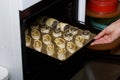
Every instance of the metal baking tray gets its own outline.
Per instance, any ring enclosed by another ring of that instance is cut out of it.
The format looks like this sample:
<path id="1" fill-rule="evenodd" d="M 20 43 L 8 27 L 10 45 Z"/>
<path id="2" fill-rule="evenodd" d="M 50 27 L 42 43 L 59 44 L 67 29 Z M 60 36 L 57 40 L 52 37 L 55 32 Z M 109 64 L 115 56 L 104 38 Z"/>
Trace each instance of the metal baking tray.
<path id="1" fill-rule="evenodd" d="M 42 58 L 43 58 L 49 61 L 60 63 L 64 63 L 70 61 L 71 61 L 72 57 L 73 58 L 79 57 L 77 56 L 80 55 L 84 52 L 84 48 L 85 48 L 93 41 L 95 40 L 93 39 L 96 34 L 92 33 L 89 29 L 87 29 L 85 25 L 81 24 L 77 24 L 67 23 L 63 21 L 61 21 L 52 17 L 48 17 L 48 19 L 50 18 L 54 19 L 58 21 L 57 26 L 60 23 L 64 23 L 70 26 L 68 27 L 69 29 L 72 28 L 77 28 L 77 32 L 78 30 L 77 34 L 76 34 L 71 38 L 73 39 L 69 38 L 68 40 L 65 40 L 64 36 L 63 36 L 66 31 L 62 30 L 64 31 L 61 30 L 62 35 L 58 37 L 53 36 L 52 31 L 53 33 L 54 28 L 51 28 L 50 26 L 50 31 L 46 33 L 40 32 L 43 31 L 41 28 L 43 25 L 39 25 L 36 21 L 36 20 L 40 19 L 38 18 L 29 22 L 27 21 L 24 22 L 26 28 L 25 29 L 25 39 L 26 37 L 26 33 L 31 39 L 31 44 L 28 46 L 26 46 L 26 40 L 25 43 L 26 48 L 28 51 L 29 52 L 39 56 Z M 53 43 L 54 47 L 54 54 L 52 55 L 47 54 L 47 53 L 46 49 L 49 44 L 48 42 L 47 44 L 43 42 L 43 36 L 45 35 L 49 35 L 51 38 L 51 43 Z M 80 45 L 77 46 L 77 43 L 75 43 L 75 40 L 78 35 L 81 36 L 82 36 L 81 34 L 85 31 L 89 31 L 90 37 L 89 39 L 84 39 L 84 41 L 82 47 L 78 46 Z M 36 39 L 42 42 L 42 47 L 40 51 L 34 48 L 36 47 L 32 46 L 34 45 L 34 42 Z M 59 38 L 60 38 L 64 40 L 65 42 L 64 48 L 63 45 L 61 46 L 57 46 L 55 42 L 55 38 L 56 39 Z M 31 34 L 31 33 L 34 27 L 35 29 L 36 27 L 37 32 L 38 30 L 40 34 L 39 37 L 37 37 L 33 39 L 32 35 Z M 69 42 L 70 42 L 74 43 L 76 48 L 73 52 L 73 49 L 71 53 L 70 48 L 68 51 L 67 44 Z M 66 51 L 65 55 L 59 55 L 58 53 L 59 49 L 63 49 L 61 50 L 65 49 Z M 62 59 L 58 57 L 61 56 L 62 56 Z M 37 25 L 35 24 L 37 23 Z M 47 24 L 43 24 L 45 25 Z M 50 25 L 49 23 L 48 25 Z M 26 53 L 28 54 L 30 53 Z M 41 20 L 41 17 L 40 18 Z M 69 40 L 70 39 L 72 40 Z M 63 58 L 64 57 L 66 58 Z"/>

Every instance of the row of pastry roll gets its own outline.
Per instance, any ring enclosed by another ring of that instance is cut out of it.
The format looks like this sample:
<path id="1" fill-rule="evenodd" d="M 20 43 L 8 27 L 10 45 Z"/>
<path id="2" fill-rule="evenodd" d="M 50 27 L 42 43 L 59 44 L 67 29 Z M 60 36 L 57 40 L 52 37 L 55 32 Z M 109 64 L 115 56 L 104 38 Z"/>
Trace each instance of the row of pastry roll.
<path id="1" fill-rule="evenodd" d="M 83 45 L 85 41 L 86 40 L 90 38 L 90 32 L 86 30 L 84 31 L 80 34 L 78 34 L 79 29 L 76 27 L 74 27 L 70 25 L 67 23 L 60 22 L 57 20 L 53 18 L 49 18 L 45 16 L 43 17 L 42 17 L 38 19 L 37 20 L 38 24 L 35 24 L 30 26 L 30 30 L 26 29 L 25 33 L 26 45 L 28 47 L 32 46 L 34 49 L 40 52 L 42 51 L 43 45 L 46 45 L 46 53 L 50 56 L 51 56 L 55 54 L 59 55 L 56 57 L 61 60 L 65 60 L 66 59 L 66 55 L 68 51 L 71 55 L 72 54 L 79 48 L 83 47 Z M 52 35 L 50 33 L 51 31 Z M 74 42 L 73 40 L 74 37 Z M 58 52 L 55 52 L 56 51 Z"/>
<path id="2" fill-rule="evenodd" d="M 52 30 L 52 35 L 55 37 L 61 37 L 63 32 L 64 32 L 63 37 L 66 39 L 64 40 L 71 41 L 72 40 L 74 35 L 78 34 L 79 30 L 77 27 L 71 26 L 71 25 L 67 23 L 61 22 L 54 18 L 49 17 L 51 18 L 49 18 L 45 16 L 37 18 L 37 21 L 40 26 L 42 34 L 43 33 L 49 33 L 51 28 Z M 82 32 L 84 33 L 80 34 L 82 35 L 86 38 L 84 39 L 89 39 L 90 37 L 90 32 L 86 30 Z"/>
<path id="3" fill-rule="evenodd" d="M 78 48 L 78 47 L 81 48 L 83 46 L 84 38 L 81 37 L 83 36 L 77 35 L 75 39 L 75 43 L 73 42 L 64 40 L 64 38 L 59 38 L 61 37 L 55 38 L 54 42 L 53 44 L 52 39 L 50 35 L 49 34 L 45 34 L 43 35 L 41 40 L 35 38 L 34 40 L 31 36 L 27 35 L 26 36 L 26 46 L 28 47 L 32 45 L 35 50 L 41 52 L 42 48 L 43 48 L 42 45 L 46 45 L 47 47 L 46 46 L 46 51 L 49 56 L 53 56 L 55 54 L 59 55 L 56 57 L 61 60 L 65 60 L 67 58 L 66 53 L 67 55 L 67 50 L 70 54 L 70 55 L 74 53 Z M 33 44 L 31 44 L 31 40 L 33 40 Z M 55 52 L 55 48 L 57 48 L 57 52 Z"/>
<path id="4" fill-rule="evenodd" d="M 82 36 L 82 35 L 76 35 L 76 37 L 75 37 L 74 41 L 73 40 L 72 41 L 69 41 L 74 38 L 70 36 L 69 38 L 68 36 L 62 38 L 62 37 L 56 37 L 56 38 L 54 38 L 54 42 L 58 48 L 59 47 L 59 48 L 65 48 L 66 47 L 66 44 L 67 42 L 75 42 L 75 45 L 80 48 L 83 47 L 83 45 L 85 41 L 85 37 L 88 38 L 88 36 L 85 36 L 86 37 Z M 42 35 L 42 40 L 44 44 L 47 45 L 50 44 L 52 42 L 52 40 L 53 39 L 52 36 L 50 36 L 50 34 L 44 34 L 44 35 Z M 34 38 L 34 37 L 33 38 Z M 38 38 L 39 38 L 39 37 Z M 70 40 L 69 39 L 70 39 Z"/>
<path id="5" fill-rule="evenodd" d="M 45 29 L 45 30 L 49 28 L 55 29 L 55 33 L 57 33 L 60 30 L 60 31 L 65 31 L 68 30 L 71 27 L 71 25 L 69 25 L 68 23 L 61 22 L 54 18 L 51 18 L 51 17 L 48 18 L 49 17 L 43 16 L 43 17 L 38 17 L 37 20 L 38 23 L 42 28 L 45 28 L 43 30 Z M 76 30 L 71 28 L 71 31 Z M 46 27 L 45 27 L 46 26 Z M 77 29 L 76 29 L 77 30 Z"/>
<path id="6" fill-rule="evenodd" d="M 31 36 L 27 35 L 26 36 L 26 46 L 28 47 L 32 45 L 32 46 L 36 51 L 41 52 L 42 50 L 42 45 L 45 44 L 46 45 L 46 49 L 47 55 L 52 56 L 55 54 L 57 54 L 57 58 L 61 60 L 65 60 L 67 58 L 66 54 L 68 53 L 66 52 L 69 51 L 69 53 L 74 53 L 76 50 L 77 49 L 75 44 L 72 42 L 67 42 L 67 46 L 65 48 L 65 40 L 62 38 L 56 38 L 54 41 L 55 44 L 53 44 L 53 42 L 51 40 L 51 36 L 48 34 L 46 34 L 42 36 L 42 40 L 36 39 L 33 40 L 33 44 L 31 44 L 31 40 L 32 40 Z M 55 46 L 57 46 L 56 49 L 57 47 L 57 52 L 55 52 Z M 66 49 L 67 47 L 67 50 Z"/>

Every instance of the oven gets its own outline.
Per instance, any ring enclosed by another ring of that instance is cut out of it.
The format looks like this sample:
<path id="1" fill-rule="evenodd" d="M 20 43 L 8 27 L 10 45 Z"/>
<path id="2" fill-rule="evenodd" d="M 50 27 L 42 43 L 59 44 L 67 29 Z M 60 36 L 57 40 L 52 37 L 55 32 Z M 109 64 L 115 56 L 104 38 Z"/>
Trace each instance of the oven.
<path id="1" fill-rule="evenodd" d="M 48 79 L 59 80 L 68 80 L 83 66 L 84 62 L 84 57 L 82 53 L 84 51 L 84 47 L 86 47 L 92 40 L 92 38 L 87 41 L 81 49 L 76 51 L 75 53 L 65 59 L 63 57 L 59 59 L 55 57 L 44 54 L 45 52 L 36 51 L 35 48 L 27 47 L 26 46 L 26 36 L 27 30 L 30 30 L 29 33 L 31 35 L 30 31 L 31 31 L 30 26 L 33 25 L 35 26 L 36 24 L 35 20 L 36 22 L 37 18 L 38 20 L 42 18 L 39 17 L 42 17 L 52 18 L 62 23 L 66 23 L 79 29 L 82 31 L 86 30 L 86 31 L 90 28 L 88 28 L 84 25 L 78 22 L 80 21 L 77 20 L 78 14 L 78 10 L 77 12 L 78 6 L 78 0 L 64 0 L 66 1 L 60 0 L 54 0 L 56 1 L 48 0 L 43 0 L 38 3 L 24 10 L 20 11 L 21 25 L 21 30 L 22 48 L 23 63 L 24 79 L 27 80 L 36 80 L 50 78 Z M 48 35 L 52 35 L 52 30 L 57 27 L 53 27 L 49 33 L 48 34 Z M 44 34 L 47 34 L 43 32 L 43 34 L 42 33 L 40 33 L 42 36 L 39 37 L 43 37 L 43 35 Z M 45 47 L 45 43 L 42 42 L 42 43 L 44 47 L 42 48 L 47 48 Z M 93 37 L 95 34 L 91 32 L 92 36 Z M 58 49 L 56 45 L 55 47 L 55 51 L 56 50 Z M 48 20 L 48 25 L 50 25 L 49 22 Z M 69 41 L 65 40 L 67 41 L 65 42 L 71 42 Z M 55 44 L 55 43 L 53 40 L 52 42 Z M 55 35 L 54 38 L 52 40 L 54 39 L 55 41 Z M 63 30 L 62 35 L 64 32 Z M 34 42 L 31 43 L 34 44 Z M 73 53 L 73 51 L 71 52 Z M 56 53 L 58 52 L 54 52 Z M 34 23 L 35 22 L 35 25 Z M 62 37 L 63 39 L 63 36 Z M 51 48 L 50 49 L 51 51 Z"/>
<path id="2" fill-rule="evenodd" d="M 87 61 L 97 58 L 100 54 L 97 50 L 96 52 L 88 49 L 87 46 L 95 39 L 93 39 L 96 34 L 100 32 L 100 31 L 91 27 L 92 26 L 85 25 L 84 21 L 81 21 L 77 18 L 79 17 L 78 15 L 79 11 L 78 10 L 78 6 L 79 0 L 52 0 L 42 0 L 36 4 L 24 10 L 20 11 L 21 32 L 22 50 L 23 66 L 24 80 L 38 80 L 43 79 L 45 80 L 49 78 L 49 79 L 56 80 L 69 80 L 82 68 L 83 68 Z M 80 40 L 81 36 L 83 40 L 82 47 L 80 46 L 80 42 L 76 43 L 77 39 L 76 38 L 78 34 Z M 73 44 L 68 44 L 74 46 L 76 50 L 72 50 L 67 47 L 68 42 L 75 43 Z M 56 35 L 53 34 L 54 30 L 56 32 L 62 32 L 59 34 L 55 33 Z M 60 40 L 64 40 L 62 42 L 66 44 L 60 44 L 59 46 Z M 107 55 L 101 55 L 105 57 L 105 58 L 110 57 Z M 44 39 L 45 37 L 46 35 L 49 39 Z M 65 50 L 66 55 L 62 55 L 64 54 L 64 48 L 66 51 Z M 86 33 L 87 34 L 87 38 L 85 40 L 85 38 Z M 50 47 L 54 45 L 54 50 L 53 48 Z M 93 53 L 92 56 L 88 53 Z M 76 28 L 74 29 L 73 29 L 73 33 L 71 28 Z M 103 51 L 107 53 L 110 51 Z M 95 53 L 98 53 L 96 57 Z M 60 25 L 59 23 L 64 23 Z M 75 36 L 73 38 L 74 32 Z M 99 52 L 102 53 L 104 53 L 103 52 Z M 71 33 L 69 34 L 66 33 Z M 63 34 L 68 34 L 66 35 Z M 49 41 L 50 38 L 50 43 Z"/>

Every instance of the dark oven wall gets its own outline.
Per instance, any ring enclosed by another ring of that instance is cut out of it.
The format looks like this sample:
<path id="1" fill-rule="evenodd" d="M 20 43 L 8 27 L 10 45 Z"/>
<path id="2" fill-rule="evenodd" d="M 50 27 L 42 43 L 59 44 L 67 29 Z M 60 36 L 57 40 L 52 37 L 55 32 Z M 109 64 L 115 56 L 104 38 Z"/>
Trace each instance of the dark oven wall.
<path id="1" fill-rule="evenodd" d="M 44 12 L 43 13 L 44 16 L 44 13 L 49 16 L 51 17 L 51 16 L 59 20 L 59 21 L 70 22 L 71 22 L 71 19 L 72 21 L 75 17 L 76 16 L 75 13 L 76 12 L 74 8 L 75 8 L 75 0 L 67 0 L 63 1 L 51 7 Z"/>
<path id="2" fill-rule="evenodd" d="M 42 0 L 42 1 L 38 3 L 35 5 L 34 5 L 27 9 L 23 11 L 20 11 L 20 14 L 21 20 L 29 18 L 33 19 L 31 18 L 35 18 L 35 16 L 37 17 L 39 15 L 44 16 L 53 17 L 61 21 L 68 22 L 72 22 L 72 20 L 74 20 L 77 16 L 77 9 L 76 11 L 77 7 L 76 9 L 77 5 L 77 0 L 53 0 L 55 1 L 51 0 Z"/>

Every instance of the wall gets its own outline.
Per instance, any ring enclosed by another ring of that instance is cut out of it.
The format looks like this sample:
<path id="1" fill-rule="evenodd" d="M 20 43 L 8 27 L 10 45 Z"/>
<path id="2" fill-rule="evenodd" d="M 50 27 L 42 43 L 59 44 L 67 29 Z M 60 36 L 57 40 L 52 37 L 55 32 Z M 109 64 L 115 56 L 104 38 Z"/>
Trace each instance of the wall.
<path id="1" fill-rule="evenodd" d="M 0 0 L 0 66 L 2 66 L 8 69 L 10 76 L 10 80 L 23 80 L 22 77 L 23 76 L 22 73 L 22 67 L 21 52 L 20 34 L 19 18 L 18 4 L 18 0 Z"/>

